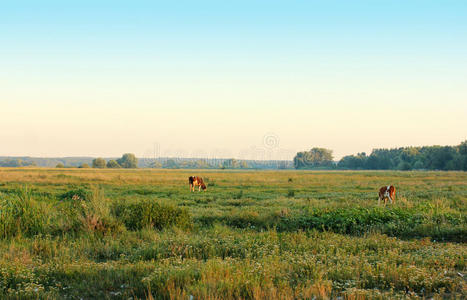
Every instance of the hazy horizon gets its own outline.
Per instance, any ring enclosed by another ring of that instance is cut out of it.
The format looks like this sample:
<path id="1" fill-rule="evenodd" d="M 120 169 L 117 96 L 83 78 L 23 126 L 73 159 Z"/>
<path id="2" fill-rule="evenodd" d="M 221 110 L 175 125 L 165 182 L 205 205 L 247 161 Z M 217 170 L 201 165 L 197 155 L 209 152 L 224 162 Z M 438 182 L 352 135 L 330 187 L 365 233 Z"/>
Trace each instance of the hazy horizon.
<path id="1" fill-rule="evenodd" d="M 239 152 L 240 156 L 230 152 L 232 155 L 227 154 L 228 152 L 217 151 L 211 152 L 213 153 L 203 152 L 207 155 L 200 156 L 187 156 L 188 151 L 185 152 L 181 151 L 178 157 L 176 151 L 172 152 L 170 148 L 165 152 L 160 151 L 155 153 L 148 148 L 145 153 L 138 155 L 135 152 L 137 158 L 142 159 L 168 159 L 172 158 L 193 159 L 234 159 L 259 161 L 264 160 L 285 160 L 292 161 L 296 153 L 300 151 L 307 151 L 311 148 L 298 150 L 293 152 L 278 148 L 271 149 L 270 147 L 265 146 L 261 147 L 251 147 L 248 149 L 244 149 Z M 17 155 L 6 155 L 0 154 L 0 157 L 7 157 L 16 158 L 25 157 L 46 159 L 51 158 L 102 158 L 109 159 L 120 158 L 123 154 L 129 152 L 123 152 L 119 155 L 115 155 L 111 156 L 107 155 L 74 155 L 52 156 Z M 365 152 L 368 156 L 373 149 L 385 149 L 411 147 L 436 146 L 457 146 L 461 141 L 459 143 L 450 145 L 442 145 L 438 144 L 428 145 L 411 145 L 388 147 L 373 148 L 368 151 L 359 151 L 352 153 L 347 153 L 337 157 L 333 150 L 334 161 L 340 160 L 343 156 L 350 155 L 355 155 L 361 152 Z M 254 149 L 258 150 L 254 156 Z"/>
<path id="2" fill-rule="evenodd" d="M 467 1 L 356 1 L 343 3 L 336 1 L 237 1 L 233 4 L 214 1 L 178 1 L 174 3 L 143 1 L 85 1 L 76 2 L 48 1 L 19 1 L 0 4 L 0 156 L 65 157 L 118 157 L 129 151 L 139 157 L 151 156 L 155 151 L 161 156 L 256 159 L 292 159 L 296 152 L 321 147 L 333 149 L 335 159 L 359 152 L 370 152 L 374 148 L 392 148 L 408 146 L 457 145 L 467 138 Z"/>

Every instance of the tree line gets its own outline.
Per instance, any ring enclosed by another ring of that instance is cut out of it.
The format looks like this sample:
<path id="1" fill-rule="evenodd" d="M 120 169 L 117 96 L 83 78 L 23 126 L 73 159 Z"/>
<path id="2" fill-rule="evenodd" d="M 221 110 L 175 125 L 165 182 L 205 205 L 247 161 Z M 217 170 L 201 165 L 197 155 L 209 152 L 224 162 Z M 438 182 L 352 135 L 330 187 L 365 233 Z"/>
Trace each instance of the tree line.
<path id="1" fill-rule="evenodd" d="M 122 157 L 116 160 L 111 159 L 107 161 L 105 159 L 101 158 L 97 158 L 93 159 L 92 163 L 92 167 L 95 168 L 137 168 L 138 166 L 138 160 L 134 154 L 130 153 L 127 153 L 122 155 Z"/>
<path id="2" fill-rule="evenodd" d="M 1 161 L 0 162 L 0 167 L 20 167 L 35 166 L 38 165 L 34 162 L 29 161 L 25 161 L 21 159 L 12 159 L 8 158 Z"/>
<path id="3" fill-rule="evenodd" d="M 404 147 L 388 149 L 375 149 L 368 155 L 364 152 L 346 156 L 341 159 L 337 163 L 333 161 L 332 150 L 321 148 L 314 148 L 309 151 L 302 152 L 298 152 L 293 161 L 295 169 L 340 169 L 363 170 L 462 170 L 467 171 L 467 140 L 456 146 L 434 146 L 412 147 Z"/>

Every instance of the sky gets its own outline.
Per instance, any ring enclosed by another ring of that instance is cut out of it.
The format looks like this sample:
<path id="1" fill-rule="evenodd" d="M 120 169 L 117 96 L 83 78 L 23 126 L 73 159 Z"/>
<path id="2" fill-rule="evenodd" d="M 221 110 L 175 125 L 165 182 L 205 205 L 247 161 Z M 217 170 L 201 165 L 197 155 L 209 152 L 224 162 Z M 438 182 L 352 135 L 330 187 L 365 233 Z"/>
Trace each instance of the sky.
<path id="1" fill-rule="evenodd" d="M 456 145 L 467 138 L 467 1 L 378 1 L 270 1 L 87 1 L 17 1 L 0 1 L 0 156 L 93 156 L 114 157 L 130 151 L 138 156 L 227 157 L 258 159 L 292 159 L 295 153 L 317 147 L 333 149 L 335 158 L 379 148 L 430 145 Z"/>

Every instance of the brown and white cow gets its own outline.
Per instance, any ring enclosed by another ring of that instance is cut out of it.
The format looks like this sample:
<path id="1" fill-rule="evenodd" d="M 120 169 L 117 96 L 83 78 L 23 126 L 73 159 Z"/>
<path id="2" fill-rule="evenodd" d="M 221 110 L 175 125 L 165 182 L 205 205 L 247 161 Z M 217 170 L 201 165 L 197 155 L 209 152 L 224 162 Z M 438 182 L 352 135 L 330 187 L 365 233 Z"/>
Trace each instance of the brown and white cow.
<path id="1" fill-rule="evenodd" d="M 385 205 L 386 205 L 387 200 L 385 199 L 389 199 L 389 201 L 391 204 L 396 201 L 395 200 L 396 189 L 395 188 L 393 185 L 388 185 L 390 186 L 385 186 L 380 188 L 379 191 L 378 205 L 379 205 L 381 200 L 383 200 Z"/>
<path id="2" fill-rule="evenodd" d="M 207 188 L 202 178 L 197 176 L 190 176 L 189 179 L 190 192 L 193 191 L 193 192 L 195 191 L 195 187 L 198 186 L 199 190 L 199 192 L 202 188 L 204 192 Z"/>

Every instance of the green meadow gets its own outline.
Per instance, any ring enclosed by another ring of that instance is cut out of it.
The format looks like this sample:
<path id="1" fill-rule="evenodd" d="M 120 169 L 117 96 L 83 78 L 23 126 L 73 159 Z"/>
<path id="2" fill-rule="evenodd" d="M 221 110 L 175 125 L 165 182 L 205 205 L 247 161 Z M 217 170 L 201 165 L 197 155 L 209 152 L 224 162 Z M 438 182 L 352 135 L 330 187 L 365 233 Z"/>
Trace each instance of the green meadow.
<path id="1" fill-rule="evenodd" d="M 442 298 L 467 299 L 467 172 L 333 171 L 279 171 L 70 169 L 0 168 L 0 298 L 16 299 L 333 299 Z M 391 205 L 378 205 L 377 195 L 379 187 L 391 184 L 396 186 L 396 203 Z M 202 176 L 208 186 L 207 192 L 190 193 L 187 180 L 190 175 Z"/>

